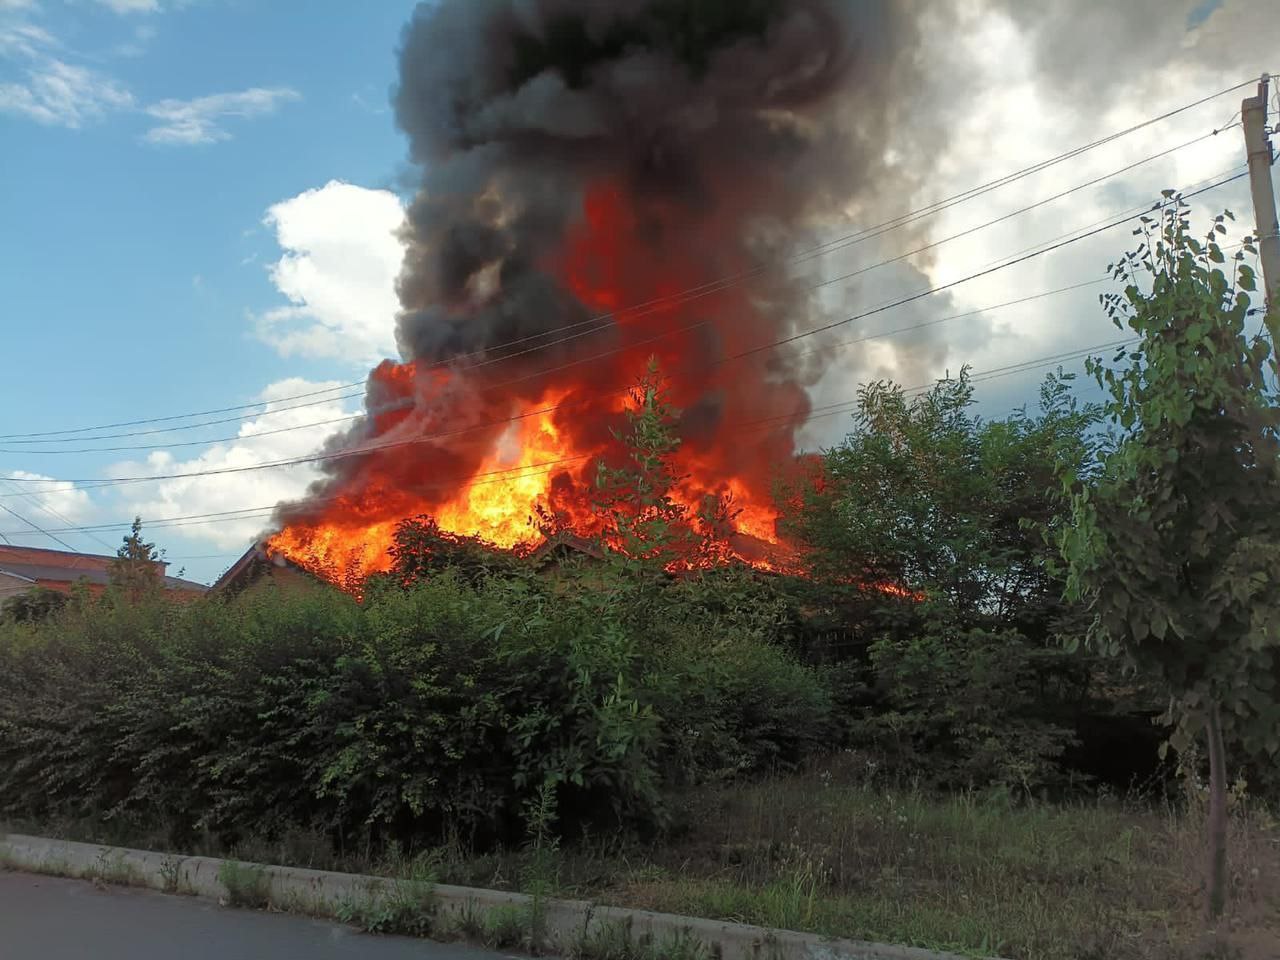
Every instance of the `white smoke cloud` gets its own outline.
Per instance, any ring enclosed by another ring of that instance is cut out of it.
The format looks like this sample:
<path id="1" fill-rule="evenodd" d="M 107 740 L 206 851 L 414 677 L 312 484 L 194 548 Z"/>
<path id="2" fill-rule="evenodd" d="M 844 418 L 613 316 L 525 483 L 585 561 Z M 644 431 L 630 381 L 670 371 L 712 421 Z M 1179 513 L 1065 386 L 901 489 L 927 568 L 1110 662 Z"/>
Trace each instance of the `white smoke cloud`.
<path id="1" fill-rule="evenodd" d="M 394 331 L 398 303 L 394 285 L 403 259 L 403 247 L 396 234 L 404 222 L 404 211 L 396 195 L 386 190 L 374 190 L 335 180 L 271 206 L 264 222 L 274 229 L 284 255 L 270 267 L 270 278 L 290 304 L 271 309 L 258 319 L 258 336 L 284 356 L 335 358 L 362 366 L 396 354 Z"/>

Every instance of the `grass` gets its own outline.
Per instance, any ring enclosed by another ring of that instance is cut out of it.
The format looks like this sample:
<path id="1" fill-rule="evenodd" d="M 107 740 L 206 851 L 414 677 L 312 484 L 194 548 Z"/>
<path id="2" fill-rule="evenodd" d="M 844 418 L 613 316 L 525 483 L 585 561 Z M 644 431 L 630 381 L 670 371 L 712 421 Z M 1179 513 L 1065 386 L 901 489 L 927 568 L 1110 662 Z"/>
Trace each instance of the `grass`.
<path id="1" fill-rule="evenodd" d="M 369 933 L 382 934 L 397 934 L 425 937 L 436 931 L 436 905 L 434 896 L 435 862 L 433 857 L 421 857 L 410 861 L 401 861 L 395 869 L 397 875 L 390 884 L 339 904 L 336 914 L 340 921 L 351 924 Z"/>
<path id="2" fill-rule="evenodd" d="M 217 878 L 227 891 L 227 902 L 234 907 L 261 909 L 269 906 L 269 882 L 264 868 L 260 865 L 244 864 L 234 860 L 227 860 L 220 865 Z"/>
<path id="3" fill-rule="evenodd" d="M 567 960 L 711 960 L 711 954 L 705 943 L 685 931 L 657 943 L 636 940 L 633 936 L 630 924 L 624 921 L 596 925 L 592 931 L 583 937 L 567 951 Z"/>
<path id="4" fill-rule="evenodd" d="M 557 894 L 620 905 L 846 937 L 943 949 L 976 956 L 997 954 L 1031 960 L 1092 958 L 1148 960 L 1199 956 L 1203 811 L 1169 803 L 1151 805 L 1102 800 L 1061 805 L 1012 802 L 1007 796 L 970 794 L 940 797 L 909 789 L 880 789 L 851 777 L 847 768 L 698 793 L 687 800 L 685 833 L 664 843 L 579 845 L 562 851 Z M 1266 812 L 1240 801 L 1232 821 L 1232 906 L 1223 928 L 1231 938 L 1280 943 L 1280 832 Z M 442 860 L 442 882 L 509 888 L 521 872 L 521 854 L 491 854 Z"/>
<path id="5" fill-rule="evenodd" d="M 322 838 L 298 836 L 256 849 L 252 859 L 384 875 L 412 884 L 415 871 L 429 870 L 432 881 L 501 889 L 524 889 L 532 874 L 553 885 L 548 895 L 846 937 L 1029 960 L 1188 960 L 1216 956 L 1274 960 L 1280 940 L 1280 828 L 1267 810 L 1240 797 L 1234 801 L 1230 842 L 1231 894 L 1220 937 L 1235 947 L 1213 948 L 1202 942 L 1200 879 L 1203 861 L 1202 795 L 1150 803 L 1097 800 L 1067 804 L 1017 803 L 1000 794 L 937 795 L 876 785 L 848 758 L 802 775 L 701 791 L 681 799 L 682 830 L 659 841 L 615 840 L 568 843 L 554 853 L 554 870 L 547 867 L 545 847 L 469 855 L 457 843 L 408 859 L 398 853 L 336 856 Z M 536 920 L 519 911 L 492 913 L 458 920 L 456 933 L 500 947 L 524 946 L 535 939 Z M 571 952 L 587 960 L 644 960 L 688 953 L 690 945 L 633 944 L 623 935 L 596 931 Z M 351 918 L 369 929 L 391 929 L 401 922 L 395 903 L 383 903 Z"/>

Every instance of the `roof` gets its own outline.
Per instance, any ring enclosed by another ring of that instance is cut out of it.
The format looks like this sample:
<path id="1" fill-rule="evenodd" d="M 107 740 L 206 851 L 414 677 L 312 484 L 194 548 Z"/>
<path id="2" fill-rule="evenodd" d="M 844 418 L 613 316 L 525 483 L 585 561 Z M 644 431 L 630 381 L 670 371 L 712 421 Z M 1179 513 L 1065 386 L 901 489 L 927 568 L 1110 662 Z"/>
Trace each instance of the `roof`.
<path id="1" fill-rule="evenodd" d="M 77 569 L 64 566 L 29 564 L 13 564 L 0 560 L 5 565 L 0 568 L 3 572 L 23 577 L 32 581 L 76 582 L 82 579 L 92 584 L 106 584 L 110 581 L 108 571 L 98 568 Z"/>
<path id="2" fill-rule="evenodd" d="M 31 547 L 0 544 L 0 572 L 32 581 L 72 583 L 84 580 L 92 584 L 104 585 L 109 582 L 112 566 L 119 558 L 115 556 L 79 553 Z M 154 563 L 167 589 L 202 592 L 208 589 L 205 585 L 181 578 L 169 576 L 165 573 L 168 563 L 157 559 Z"/>
<path id="3" fill-rule="evenodd" d="M 102 555 L 7 544 L 0 544 L 0 567 L 8 568 L 16 564 L 29 564 L 52 567 L 79 569 L 109 569 L 112 562 L 119 558 L 114 555 Z M 156 561 L 163 565 L 164 561 Z"/>
<path id="4" fill-rule="evenodd" d="M 207 592 L 210 588 L 208 585 L 182 578 L 165 575 L 163 581 L 166 589 L 177 590 L 183 590 L 199 592 Z"/>
<path id="5" fill-rule="evenodd" d="M 295 563 L 282 554 L 268 551 L 264 540 L 254 544 L 209 587 L 210 592 L 225 593 L 234 593 L 240 591 L 266 573 L 273 567 L 291 569 L 315 578 L 313 574 L 300 565 Z"/>
<path id="6" fill-rule="evenodd" d="M 556 558 L 562 558 L 576 554 L 581 554 L 594 559 L 602 559 L 605 555 L 597 543 L 567 531 L 563 531 L 550 536 L 530 554 L 530 559 L 537 565 Z"/>

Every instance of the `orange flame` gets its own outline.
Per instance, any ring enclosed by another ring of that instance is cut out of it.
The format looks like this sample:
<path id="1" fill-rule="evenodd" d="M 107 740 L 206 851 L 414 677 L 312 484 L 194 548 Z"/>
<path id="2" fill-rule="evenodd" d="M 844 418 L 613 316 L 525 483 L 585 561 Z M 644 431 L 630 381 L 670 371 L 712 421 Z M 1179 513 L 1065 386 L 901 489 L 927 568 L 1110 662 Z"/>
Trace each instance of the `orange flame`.
<path id="1" fill-rule="evenodd" d="M 697 412 L 675 456 L 676 473 L 684 477 L 673 497 L 694 513 L 708 501 L 732 502 L 734 514 L 720 541 L 696 563 L 742 561 L 770 570 L 796 570 L 795 553 L 780 541 L 771 489 L 773 472 L 792 458 L 792 433 L 809 408 L 803 388 L 769 379 L 758 365 L 725 366 L 707 362 L 708 356 L 751 346 L 774 328 L 757 303 L 732 285 L 691 300 L 678 296 L 708 279 L 650 238 L 656 233 L 700 244 L 687 212 L 663 204 L 634 202 L 617 184 L 603 183 L 584 197 L 582 219 L 544 268 L 592 314 L 617 311 L 602 327 L 613 340 L 585 338 L 568 348 L 570 360 L 549 363 L 542 357 L 440 369 L 385 362 L 370 375 L 371 412 L 361 434 L 347 439 L 347 449 L 359 455 L 342 461 L 324 496 L 284 510 L 284 528 L 268 540 L 270 548 L 335 581 L 349 583 L 391 566 L 389 549 L 400 520 L 430 514 L 447 533 L 480 538 L 502 548 L 518 548 L 541 541 L 537 516 L 550 516 L 572 533 L 589 538 L 599 534 L 603 523 L 593 512 L 591 495 L 596 461 L 621 455 L 614 430 L 628 401 L 625 390 L 656 352 L 677 407 Z M 767 431 L 739 431 L 733 424 L 753 419 L 772 421 Z M 750 265 L 731 262 L 716 266 L 729 275 Z"/>

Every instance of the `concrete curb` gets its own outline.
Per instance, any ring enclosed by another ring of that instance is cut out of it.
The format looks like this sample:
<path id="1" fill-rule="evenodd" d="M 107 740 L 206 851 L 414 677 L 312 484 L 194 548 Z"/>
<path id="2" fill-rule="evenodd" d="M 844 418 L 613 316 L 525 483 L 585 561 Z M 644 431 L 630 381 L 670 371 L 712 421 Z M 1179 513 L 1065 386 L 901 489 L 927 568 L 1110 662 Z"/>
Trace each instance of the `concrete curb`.
<path id="1" fill-rule="evenodd" d="M 623 931 L 632 942 L 662 944 L 691 938 L 704 944 L 714 960 L 963 960 L 959 956 L 923 949 L 823 937 L 743 924 L 599 905 L 583 901 L 549 899 L 543 903 L 546 938 L 552 952 L 564 952 L 596 938 Z M 18 835 L 0 835 L 0 867 L 135 886 L 229 902 L 233 897 L 219 875 L 233 862 L 220 859 L 169 854 Z M 255 891 L 275 908 L 334 918 L 344 905 L 394 896 L 399 888 L 397 881 L 387 878 L 290 867 L 236 864 L 253 882 Z M 461 926 L 498 911 L 529 911 L 532 898 L 518 893 L 436 884 L 429 889 L 436 916 Z"/>

